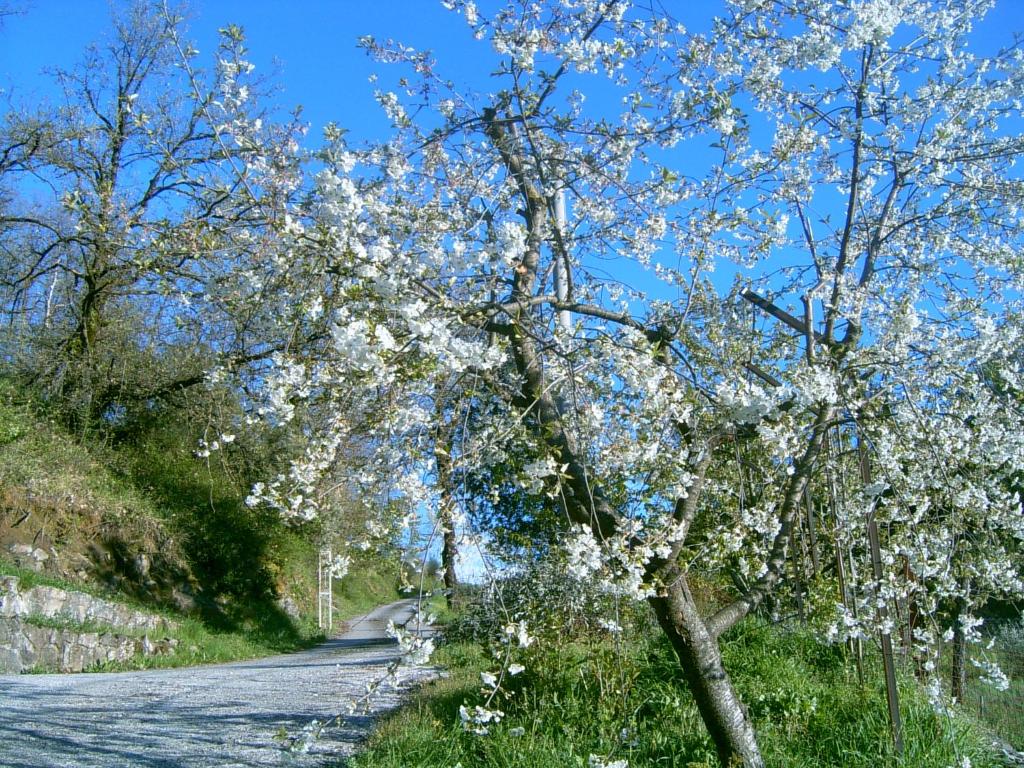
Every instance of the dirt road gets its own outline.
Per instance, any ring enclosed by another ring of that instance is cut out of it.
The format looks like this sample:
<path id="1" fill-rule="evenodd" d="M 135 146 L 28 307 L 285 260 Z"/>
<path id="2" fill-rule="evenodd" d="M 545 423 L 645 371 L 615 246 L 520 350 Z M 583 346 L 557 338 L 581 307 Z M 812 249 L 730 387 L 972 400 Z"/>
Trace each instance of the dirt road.
<path id="1" fill-rule="evenodd" d="M 367 684 L 382 677 L 389 662 L 396 657 L 396 645 L 384 636 L 388 620 L 400 624 L 412 617 L 414 600 L 388 605 L 353 623 L 344 635 L 304 652 L 243 662 L 189 668 L 122 673 L 0 676 L 0 767 L 9 768 L 166 768 L 294 766 L 304 768 L 329 764 L 350 753 L 366 735 L 374 716 L 399 704 L 402 692 L 385 685 L 371 700 L 370 713 L 347 717 L 341 726 L 327 729 L 306 755 L 283 750 L 280 734 L 296 735 L 313 720 L 324 721 L 345 709 L 346 702 L 365 694 Z M 406 670 L 401 677 L 407 684 L 431 676 L 431 670 Z"/>

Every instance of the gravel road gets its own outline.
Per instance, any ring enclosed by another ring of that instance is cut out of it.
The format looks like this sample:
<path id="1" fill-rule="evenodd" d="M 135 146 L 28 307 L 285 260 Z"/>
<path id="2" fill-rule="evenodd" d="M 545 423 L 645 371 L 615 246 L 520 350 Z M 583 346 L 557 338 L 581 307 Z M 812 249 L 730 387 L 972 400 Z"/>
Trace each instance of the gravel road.
<path id="1" fill-rule="evenodd" d="M 395 644 L 383 633 L 389 620 L 401 624 L 413 617 L 414 601 L 408 600 L 385 607 L 349 624 L 347 632 L 315 648 L 292 654 L 221 665 L 124 673 L 0 676 L 0 767 L 8 768 L 166 768 L 294 766 L 298 768 L 322 767 L 350 754 L 369 731 L 373 717 L 399 704 L 402 694 L 386 684 L 372 696 L 369 714 L 348 715 L 340 726 L 327 728 L 306 755 L 285 751 L 276 735 L 285 731 L 293 737 L 314 719 L 323 721 L 344 710 L 347 702 L 365 694 L 367 684 L 382 677 L 389 662 L 397 656 Z M 402 687 L 433 675 L 429 669 L 402 670 Z"/>

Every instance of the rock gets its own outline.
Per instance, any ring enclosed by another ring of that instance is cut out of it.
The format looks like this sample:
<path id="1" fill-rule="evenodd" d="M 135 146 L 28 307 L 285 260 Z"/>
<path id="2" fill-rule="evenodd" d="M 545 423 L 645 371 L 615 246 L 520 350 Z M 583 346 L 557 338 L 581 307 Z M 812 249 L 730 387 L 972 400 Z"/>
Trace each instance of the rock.
<path id="1" fill-rule="evenodd" d="M 0 672 L 19 672 L 32 667 L 56 668 L 62 671 L 80 671 L 103 661 L 124 661 L 137 654 L 169 653 L 176 647 L 176 641 L 129 637 L 110 632 L 101 634 L 35 626 L 24 622 L 23 617 L 36 616 L 61 619 L 76 623 L 92 621 L 126 629 L 151 631 L 165 631 L 176 624 L 162 617 L 83 593 L 40 585 L 21 591 L 17 577 L 0 577 Z"/>
<path id="2" fill-rule="evenodd" d="M 145 581 L 149 575 L 151 563 L 149 557 L 144 553 L 138 553 L 133 560 L 133 567 L 136 574 L 141 580 Z"/>
<path id="3" fill-rule="evenodd" d="M 299 607 L 291 597 L 286 596 L 277 600 L 276 603 L 277 607 L 291 619 L 294 621 L 300 620 L 301 614 Z"/>
<path id="4" fill-rule="evenodd" d="M 60 669 L 72 671 L 80 671 L 86 668 L 95 648 L 95 643 L 85 642 L 78 643 L 64 643 Z"/>
<path id="5" fill-rule="evenodd" d="M 0 644 L 0 671 L 16 674 L 22 672 L 23 668 L 20 657 L 17 651 L 12 648 Z"/>
<path id="6" fill-rule="evenodd" d="M 23 615 L 26 613 L 20 593 L 18 590 L 18 578 L 11 576 L 4 576 L 0 578 L 0 616 L 6 617 Z"/>
<path id="7" fill-rule="evenodd" d="M 183 613 L 192 613 L 195 609 L 197 604 L 195 599 L 187 585 L 180 586 L 182 587 L 175 586 L 172 590 L 171 599 L 175 606 Z"/>
<path id="8" fill-rule="evenodd" d="M 50 555 L 45 550 L 38 548 L 34 548 L 30 545 L 24 544 L 11 544 L 8 549 L 17 565 L 38 572 L 43 570 L 46 561 L 50 559 Z"/>
<path id="9" fill-rule="evenodd" d="M 1011 768 L 1017 766 L 1024 766 L 1024 753 L 1018 751 L 1007 743 L 997 739 L 993 744 L 997 751 L 1001 762 L 1003 765 Z"/>

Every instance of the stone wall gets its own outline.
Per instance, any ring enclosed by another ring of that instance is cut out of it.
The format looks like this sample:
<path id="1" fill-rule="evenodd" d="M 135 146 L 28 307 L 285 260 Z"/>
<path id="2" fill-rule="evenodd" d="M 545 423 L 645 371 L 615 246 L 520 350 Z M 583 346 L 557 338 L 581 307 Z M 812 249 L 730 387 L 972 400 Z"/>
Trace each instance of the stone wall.
<path id="1" fill-rule="evenodd" d="M 131 631 L 165 631 L 175 626 L 165 618 L 84 593 L 40 585 L 21 590 L 16 576 L 0 576 L 0 618 L 37 616 L 52 619 L 60 619 L 78 623 L 92 622 L 104 624 Z"/>
<path id="2" fill-rule="evenodd" d="M 0 673 L 15 673 L 37 667 L 67 672 L 77 672 L 101 662 L 124 661 L 134 656 L 167 653 L 173 650 L 177 641 L 170 639 L 153 640 L 147 634 L 140 637 L 120 635 L 117 631 L 156 633 L 172 629 L 176 625 L 167 619 L 84 593 L 40 585 L 22 590 L 16 577 L 2 576 L 0 580 Z M 92 623 L 110 626 L 111 632 L 84 632 L 71 628 L 54 628 L 32 624 L 33 618 L 77 624 Z"/>
<path id="3" fill-rule="evenodd" d="M 110 632 L 98 633 L 35 626 L 14 618 L 2 618 L 0 622 L 0 673 L 16 673 L 35 668 L 64 672 L 80 672 L 98 663 L 124 661 L 138 655 L 156 655 L 172 652 L 178 642 L 173 639 L 152 640 L 148 637 L 128 637 Z"/>

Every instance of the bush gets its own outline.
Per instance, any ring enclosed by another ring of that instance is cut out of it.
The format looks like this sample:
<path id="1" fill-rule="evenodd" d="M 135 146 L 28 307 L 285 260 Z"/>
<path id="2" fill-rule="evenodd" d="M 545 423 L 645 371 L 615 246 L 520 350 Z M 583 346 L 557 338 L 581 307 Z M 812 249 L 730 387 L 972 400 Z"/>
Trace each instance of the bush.
<path id="1" fill-rule="evenodd" d="M 561 638 L 605 637 L 618 631 L 625 626 L 646 625 L 651 621 L 646 607 L 600 593 L 593 584 L 573 578 L 559 559 L 553 555 L 546 558 L 531 561 L 516 572 L 488 584 L 447 627 L 446 636 L 454 641 L 486 642 L 499 637 L 508 624 L 522 620 L 527 621 L 530 633 L 544 640 L 557 641 Z"/>

